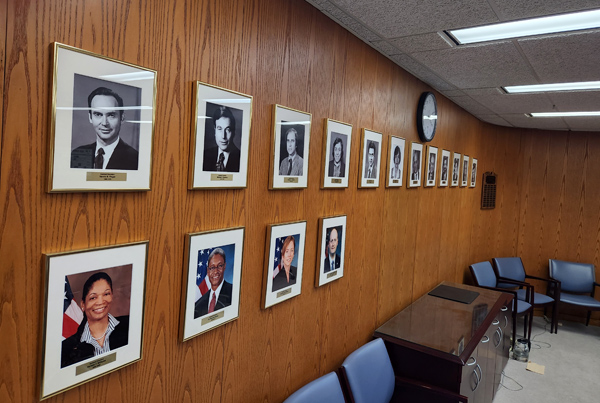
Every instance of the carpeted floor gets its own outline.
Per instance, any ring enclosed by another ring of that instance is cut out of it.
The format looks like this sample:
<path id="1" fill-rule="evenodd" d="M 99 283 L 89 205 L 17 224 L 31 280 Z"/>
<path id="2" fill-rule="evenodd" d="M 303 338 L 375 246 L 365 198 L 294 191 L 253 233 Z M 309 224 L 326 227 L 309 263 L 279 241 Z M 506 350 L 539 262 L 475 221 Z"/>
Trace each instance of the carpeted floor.
<path id="1" fill-rule="evenodd" d="M 506 366 L 500 387 L 492 403 L 585 403 L 600 402 L 600 327 L 564 321 L 559 322 L 558 334 L 549 334 L 550 324 L 542 317 L 534 317 L 532 332 L 532 343 L 529 361 L 546 367 L 543 375 L 526 370 L 527 363 L 516 361 L 511 359 Z M 523 329 L 519 324 L 518 329 Z"/>

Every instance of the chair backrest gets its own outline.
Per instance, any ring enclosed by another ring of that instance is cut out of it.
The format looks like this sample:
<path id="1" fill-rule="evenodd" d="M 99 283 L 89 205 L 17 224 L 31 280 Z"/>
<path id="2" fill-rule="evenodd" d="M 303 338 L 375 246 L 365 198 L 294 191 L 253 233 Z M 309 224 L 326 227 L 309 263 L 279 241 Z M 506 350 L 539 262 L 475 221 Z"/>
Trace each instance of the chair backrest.
<path id="1" fill-rule="evenodd" d="M 485 261 L 470 265 L 470 270 L 475 281 L 478 286 L 492 287 L 496 287 L 497 283 L 496 275 L 490 262 L 489 261 Z"/>
<path id="2" fill-rule="evenodd" d="M 389 403 L 394 391 L 395 383 L 395 378 L 390 359 L 382 339 L 378 338 L 353 351 L 345 360 L 342 365 L 342 370 L 345 374 L 349 387 L 351 395 L 356 403 Z"/>
<path id="3" fill-rule="evenodd" d="M 283 403 L 345 403 L 343 392 L 337 375 L 334 371 L 327 374 L 307 384 L 288 397 Z"/>
<path id="4" fill-rule="evenodd" d="M 595 270 L 593 264 L 578 263 L 558 260 L 553 259 L 549 259 L 549 271 L 550 277 L 561 282 L 561 291 L 580 293 L 591 293 L 594 287 L 593 283 L 595 282 Z"/>
<path id="5" fill-rule="evenodd" d="M 522 282 L 524 282 L 526 277 L 526 273 L 521 259 L 520 257 L 506 257 L 504 258 L 493 258 L 492 260 L 495 267 L 497 271 L 499 277 L 502 277 Z"/>

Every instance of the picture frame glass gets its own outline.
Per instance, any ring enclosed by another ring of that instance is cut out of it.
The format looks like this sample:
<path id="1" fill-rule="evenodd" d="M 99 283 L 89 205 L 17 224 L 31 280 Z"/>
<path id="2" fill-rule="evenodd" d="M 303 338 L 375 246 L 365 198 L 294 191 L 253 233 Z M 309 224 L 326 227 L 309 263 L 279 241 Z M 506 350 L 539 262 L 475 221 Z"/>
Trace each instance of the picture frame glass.
<path id="1" fill-rule="evenodd" d="M 348 187 L 350 156 L 352 133 L 352 125 L 335 121 L 331 119 L 326 119 L 325 124 L 325 136 L 326 138 L 324 148 L 324 166 L 322 188 L 343 188 Z"/>
<path id="2" fill-rule="evenodd" d="M 472 158 L 471 163 L 471 170 L 470 187 L 474 187 L 476 186 L 477 168 L 478 163 L 476 158 Z"/>
<path id="3" fill-rule="evenodd" d="M 405 143 L 406 143 L 405 139 L 395 136 L 390 136 L 390 141 L 388 151 L 388 165 L 386 187 L 400 187 L 403 185 L 404 167 Z"/>
<path id="4" fill-rule="evenodd" d="M 52 94 L 52 111 L 48 192 L 118 191 L 150 190 L 150 186 L 156 85 L 156 71 L 55 42 L 54 47 L 54 70 Z"/>
<path id="5" fill-rule="evenodd" d="M 248 153 L 250 140 L 252 107 L 252 96 L 197 81 L 195 85 L 195 112 L 192 125 L 194 132 L 192 139 L 189 189 L 214 188 L 243 188 L 247 186 Z"/>
<path id="6" fill-rule="evenodd" d="M 468 182 L 469 164 L 469 156 L 465 155 L 463 155 L 463 160 L 461 178 L 461 187 L 466 187 Z"/>
<path id="7" fill-rule="evenodd" d="M 306 231 L 306 220 L 294 223 L 273 225 L 269 226 L 268 230 L 265 264 L 265 276 L 263 294 L 263 308 L 265 309 L 299 295 L 301 291 Z"/>
<path id="8" fill-rule="evenodd" d="M 184 341 L 222 325 L 238 318 L 244 241 L 244 228 L 233 228 L 223 230 L 198 233 L 187 235 L 186 240 L 187 266 L 185 272 L 184 285 L 181 339 Z"/>
<path id="9" fill-rule="evenodd" d="M 454 152 L 453 154 L 452 161 L 453 161 L 452 165 L 452 169 L 451 186 L 455 187 L 459 186 L 461 161 L 461 154 L 459 153 Z"/>
<path id="10" fill-rule="evenodd" d="M 431 187 L 435 186 L 436 182 L 437 171 L 438 155 L 438 148 L 428 144 L 427 149 L 426 165 L 427 167 L 425 185 L 425 187 Z"/>
<path id="11" fill-rule="evenodd" d="M 421 179 L 422 175 L 421 172 L 423 153 L 423 144 L 413 142 L 411 143 L 410 162 L 410 168 L 408 171 L 409 178 L 407 179 L 408 187 L 421 187 Z"/>
<path id="12" fill-rule="evenodd" d="M 441 167 L 440 165 L 440 170 L 439 187 L 446 187 L 448 186 L 451 169 L 451 155 L 450 151 L 446 150 L 442 150 L 440 161 Z"/>
<path id="13" fill-rule="evenodd" d="M 319 230 L 320 238 L 319 242 L 320 250 L 318 254 L 320 257 L 315 278 L 317 287 L 319 287 L 343 277 L 344 273 L 345 248 L 346 232 L 346 216 L 340 216 L 319 219 Z"/>
<path id="14" fill-rule="evenodd" d="M 145 284 L 148 241 L 118 246 L 46 255 L 46 294 L 42 349 L 42 368 L 41 399 L 47 398 L 141 359 Z"/>
<path id="15" fill-rule="evenodd" d="M 271 168 L 270 189 L 278 189 L 306 188 L 308 179 L 309 153 L 311 121 L 312 115 L 279 105 L 274 105 L 273 142 L 273 154 L 271 160 Z"/>
<path id="16" fill-rule="evenodd" d="M 363 129 L 362 136 L 361 159 L 359 177 L 359 188 L 366 188 L 370 187 L 374 188 L 379 187 L 382 143 L 383 135 L 380 133 L 367 129 Z"/>

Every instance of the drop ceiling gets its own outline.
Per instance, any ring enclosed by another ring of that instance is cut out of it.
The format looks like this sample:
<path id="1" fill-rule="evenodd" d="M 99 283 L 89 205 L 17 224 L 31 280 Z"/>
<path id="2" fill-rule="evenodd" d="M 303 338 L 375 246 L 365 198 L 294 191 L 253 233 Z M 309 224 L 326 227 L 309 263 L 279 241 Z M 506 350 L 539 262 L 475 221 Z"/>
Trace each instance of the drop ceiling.
<path id="1" fill-rule="evenodd" d="M 457 46 L 442 32 L 452 29 L 600 8 L 600 0 L 359 0 L 306 0 L 366 43 L 482 121 L 501 126 L 550 130 L 600 131 L 600 117 L 532 118 L 525 115 L 532 112 L 600 111 L 600 91 L 558 92 L 539 94 L 507 94 L 500 90 L 501 86 L 584 81 L 600 81 L 600 29 Z"/>

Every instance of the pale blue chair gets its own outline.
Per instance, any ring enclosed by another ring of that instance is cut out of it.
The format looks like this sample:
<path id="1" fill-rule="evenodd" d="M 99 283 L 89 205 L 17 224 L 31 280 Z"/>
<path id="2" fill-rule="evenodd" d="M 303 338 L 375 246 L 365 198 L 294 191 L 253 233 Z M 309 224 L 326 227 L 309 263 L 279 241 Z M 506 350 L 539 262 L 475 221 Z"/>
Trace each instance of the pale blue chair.
<path id="1" fill-rule="evenodd" d="M 283 403 L 344 403 L 345 401 L 343 393 L 337 374 L 335 372 L 331 372 L 307 384 L 295 392 L 286 399 Z"/>

